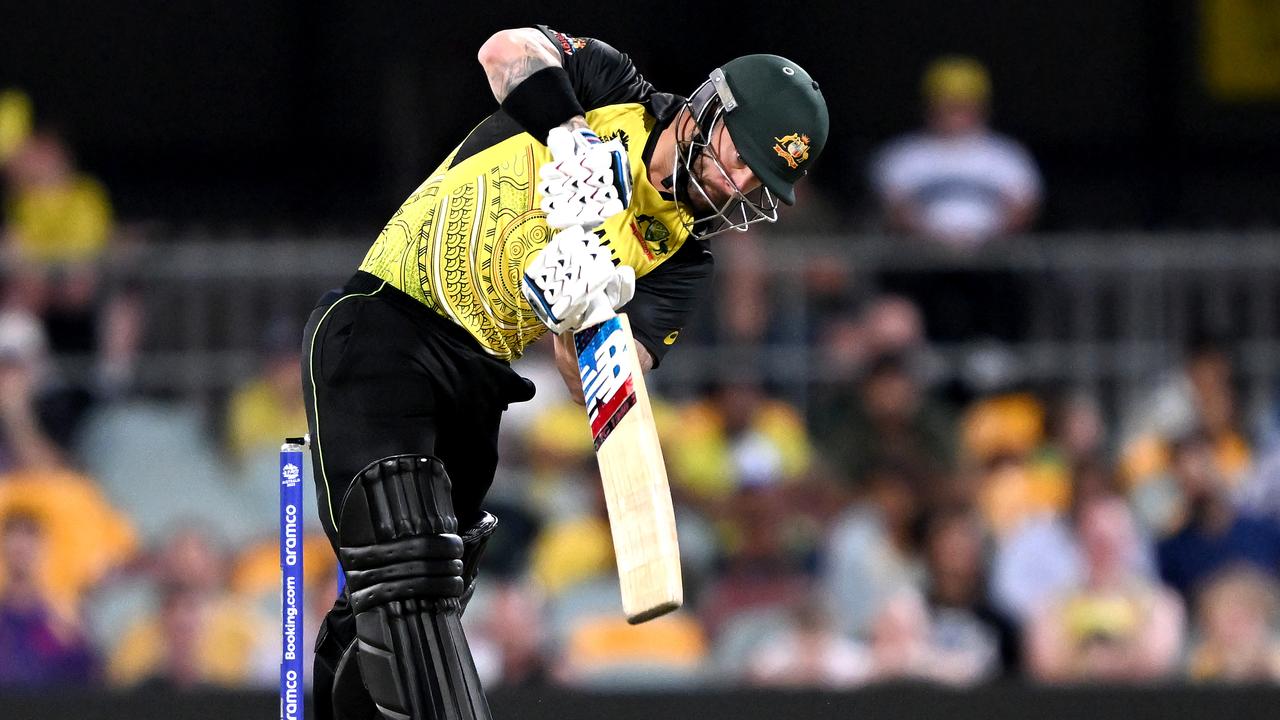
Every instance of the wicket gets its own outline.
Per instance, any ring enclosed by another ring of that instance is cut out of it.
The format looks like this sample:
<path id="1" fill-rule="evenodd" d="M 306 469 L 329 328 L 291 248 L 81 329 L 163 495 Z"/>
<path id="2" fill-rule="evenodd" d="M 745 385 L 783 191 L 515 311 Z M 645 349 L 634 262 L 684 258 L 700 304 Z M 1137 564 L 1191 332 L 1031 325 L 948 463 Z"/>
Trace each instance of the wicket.
<path id="1" fill-rule="evenodd" d="M 287 438 L 280 450 L 280 515 L 279 534 L 280 562 L 282 574 L 281 596 L 282 600 L 281 625 L 282 651 L 280 670 L 280 720 L 304 720 L 304 666 L 303 662 L 304 610 L 303 539 L 303 455 L 307 442 L 307 438 Z"/>

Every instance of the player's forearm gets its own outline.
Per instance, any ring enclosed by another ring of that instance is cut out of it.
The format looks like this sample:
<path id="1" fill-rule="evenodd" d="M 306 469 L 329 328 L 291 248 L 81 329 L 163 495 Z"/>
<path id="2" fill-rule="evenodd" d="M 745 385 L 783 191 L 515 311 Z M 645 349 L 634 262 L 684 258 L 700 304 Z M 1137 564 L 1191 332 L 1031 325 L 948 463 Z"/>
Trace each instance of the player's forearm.
<path id="1" fill-rule="evenodd" d="M 646 373 L 650 371 L 654 365 L 654 361 L 652 356 L 647 349 L 642 343 L 636 342 L 635 346 L 642 371 Z"/>
<path id="2" fill-rule="evenodd" d="M 478 59 L 484 69 L 495 98 L 501 103 L 519 84 L 539 70 L 561 65 L 558 55 L 547 39 L 536 30 L 526 28 L 503 30 L 493 35 L 480 49 Z"/>
<path id="3" fill-rule="evenodd" d="M 585 399 L 578 367 L 575 347 L 572 332 L 565 332 L 555 336 L 555 360 L 557 369 L 560 374 L 573 401 L 580 405 L 585 405 Z"/>

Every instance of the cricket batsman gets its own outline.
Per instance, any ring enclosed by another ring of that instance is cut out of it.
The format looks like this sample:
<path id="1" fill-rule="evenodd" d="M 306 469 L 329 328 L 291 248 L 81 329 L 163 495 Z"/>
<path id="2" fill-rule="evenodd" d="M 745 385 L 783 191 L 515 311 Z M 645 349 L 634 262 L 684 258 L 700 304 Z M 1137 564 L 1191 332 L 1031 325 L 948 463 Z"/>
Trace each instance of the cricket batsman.
<path id="1" fill-rule="evenodd" d="M 509 365 L 549 330 L 557 335 L 556 358 L 567 387 L 582 402 L 572 332 L 603 305 L 628 312 L 643 367 L 656 367 L 708 290 L 713 262 L 705 238 L 776 219 L 778 202 L 793 204 L 795 182 L 807 173 L 828 138 L 828 114 L 818 84 L 798 64 L 772 54 L 742 56 L 714 69 L 689 98 L 658 92 L 638 73 L 627 55 L 600 41 L 539 27 L 498 31 L 477 54 L 500 107 L 477 125 L 395 212 L 346 286 L 325 296 L 311 316 L 304 337 L 303 373 L 320 520 L 346 574 L 346 589 L 327 616 L 316 645 L 314 712 L 319 719 L 479 720 L 491 717 L 459 619 L 476 581 L 481 552 L 498 521 L 481 507 L 496 470 L 499 417 L 510 403 L 530 400 L 535 388 Z"/>

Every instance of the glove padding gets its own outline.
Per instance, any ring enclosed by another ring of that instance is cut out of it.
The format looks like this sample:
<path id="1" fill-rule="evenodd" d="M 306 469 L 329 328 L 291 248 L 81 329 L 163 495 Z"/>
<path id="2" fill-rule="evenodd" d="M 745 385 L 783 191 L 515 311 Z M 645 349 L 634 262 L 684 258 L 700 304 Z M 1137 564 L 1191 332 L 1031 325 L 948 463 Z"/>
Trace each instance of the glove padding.
<path id="1" fill-rule="evenodd" d="M 614 266 L 608 250 L 601 245 L 595 235 L 575 225 L 558 232 L 543 250 L 533 257 L 526 268 L 522 284 L 522 293 L 540 320 L 555 333 L 572 332 L 610 317 L 614 310 L 629 302 L 635 291 L 635 271 L 627 265 Z"/>
<path id="2" fill-rule="evenodd" d="M 590 230 L 600 225 L 609 217 L 625 209 L 629 204 L 631 196 L 631 181 L 628 155 L 618 138 L 603 143 L 590 129 L 569 130 L 558 126 L 550 131 L 547 141 L 553 160 L 540 167 L 538 191 L 542 194 L 541 208 L 547 215 L 547 222 L 552 228 L 561 229 L 577 225 Z"/>

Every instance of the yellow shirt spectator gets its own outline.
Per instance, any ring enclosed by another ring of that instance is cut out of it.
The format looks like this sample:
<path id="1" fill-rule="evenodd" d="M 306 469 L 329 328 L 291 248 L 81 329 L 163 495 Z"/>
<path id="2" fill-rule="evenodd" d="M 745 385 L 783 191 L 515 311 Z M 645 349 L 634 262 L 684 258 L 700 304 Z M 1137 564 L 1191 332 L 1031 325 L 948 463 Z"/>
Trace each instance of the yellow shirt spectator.
<path id="1" fill-rule="evenodd" d="M 105 248 L 113 227 L 113 214 L 106 190 L 99 182 L 85 175 L 74 175 L 68 182 L 54 185 L 28 187 L 19 191 L 10 203 L 8 210 L 8 226 L 21 258 L 43 264 L 81 263 L 96 260 Z"/>
<path id="2" fill-rule="evenodd" d="M 666 442 L 667 462 L 673 474 L 671 481 L 705 500 L 719 500 L 727 497 L 737 488 L 741 468 L 734 458 L 735 438 L 730 436 L 727 419 L 717 405 L 708 400 L 690 405 L 680 416 L 677 422 L 678 431 Z M 747 422 L 743 435 L 749 434 L 765 442 L 773 454 L 775 479 L 788 482 L 805 474 L 810 468 L 812 448 L 803 420 L 793 408 L 781 401 L 761 399 Z"/>
<path id="3" fill-rule="evenodd" d="M 265 445 L 276 447 L 283 438 L 297 435 L 300 428 L 307 428 L 307 421 L 301 395 L 282 397 L 280 392 L 270 379 L 264 377 L 253 381 L 237 390 L 229 402 L 227 433 L 229 448 L 237 458 L 243 458 Z"/>
<path id="4" fill-rule="evenodd" d="M 81 595 L 114 568 L 123 564 L 133 555 L 137 543 L 134 529 L 127 518 L 112 508 L 95 483 L 88 478 L 68 470 L 31 470 L 11 473 L 0 477 L 0 516 L 15 510 L 20 510 L 40 519 L 48 538 L 48 547 L 42 577 L 52 602 L 59 611 L 75 615 Z"/>
<path id="5" fill-rule="evenodd" d="M 610 571 L 614 566 L 613 549 L 609 526 L 604 518 L 587 516 L 571 519 L 553 525 L 542 532 L 535 542 L 531 555 L 531 573 L 549 595 L 553 596 L 573 585 Z"/>
<path id="6" fill-rule="evenodd" d="M 163 677 L 180 685 L 197 684 L 232 686 L 247 682 L 253 665 L 252 659 L 262 634 L 271 632 L 270 624 L 259 618 L 246 603 L 223 599 L 200 598 L 190 594 L 179 593 L 164 600 L 165 606 L 156 615 L 142 619 L 127 630 L 112 654 L 107 669 L 108 681 L 115 686 L 128 686 Z"/>

